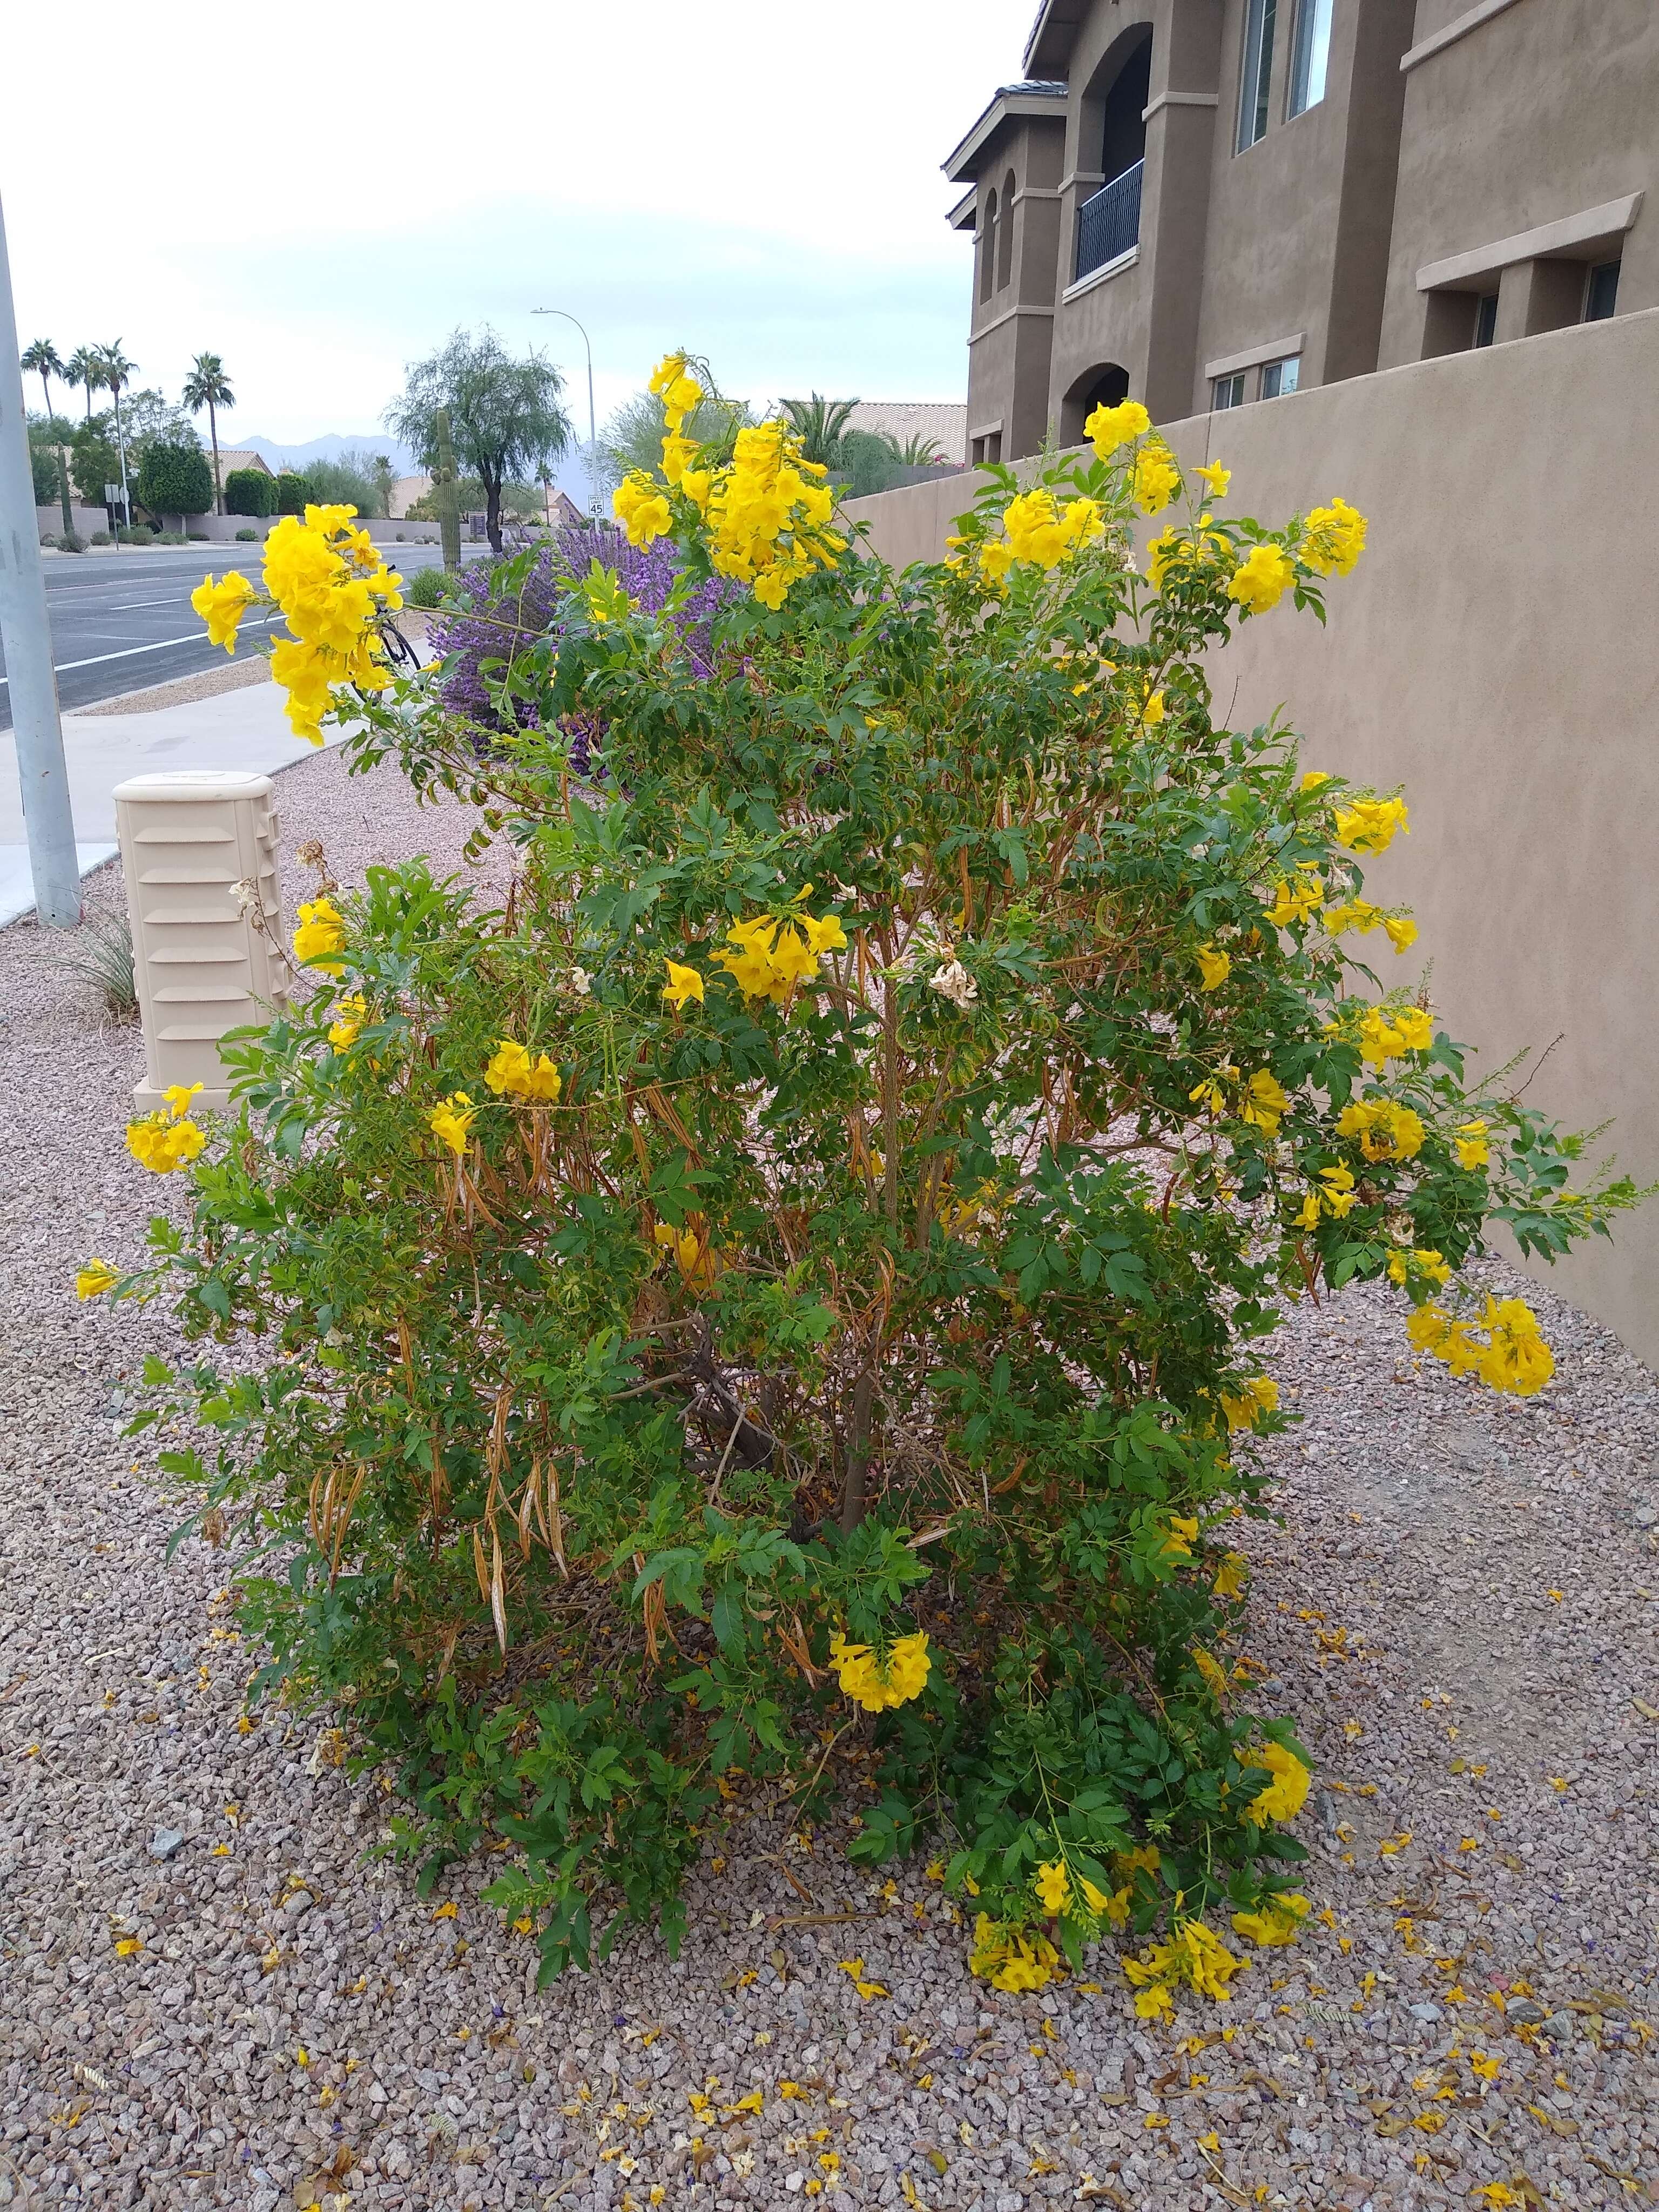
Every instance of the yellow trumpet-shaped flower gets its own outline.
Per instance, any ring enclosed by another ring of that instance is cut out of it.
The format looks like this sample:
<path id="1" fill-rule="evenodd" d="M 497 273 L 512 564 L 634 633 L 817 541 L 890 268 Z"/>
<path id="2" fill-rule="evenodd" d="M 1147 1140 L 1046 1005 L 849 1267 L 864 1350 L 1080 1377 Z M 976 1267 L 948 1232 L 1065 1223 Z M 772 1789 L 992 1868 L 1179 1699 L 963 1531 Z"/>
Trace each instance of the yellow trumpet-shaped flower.
<path id="1" fill-rule="evenodd" d="M 1084 424 L 1084 435 L 1091 441 L 1097 457 L 1104 462 L 1124 445 L 1152 430 L 1152 419 L 1146 408 L 1138 400 L 1127 399 L 1114 405 L 1097 404 Z"/>
<path id="2" fill-rule="evenodd" d="M 1194 957 L 1200 969 L 1202 988 L 1206 991 L 1214 989 L 1225 981 L 1231 973 L 1231 963 L 1230 956 L 1212 944 L 1206 943 L 1195 948 Z"/>
<path id="3" fill-rule="evenodd" d="M 1246 1382 L 1239 1393 L 1221 1392 L 1220 1402 L 1230 1431 L 1253 1428 L 1260 1413 L 1277 1411 L 1279 1401 L 1278 1386 L 1272 1377 L 1257 1376 Z"/>
<path id="4" fill-rule="evenodd" d="M 1206 482 L 1212 496 L 1218 499 L 1226 497 L 1231 477 L 1232 471 L 1218 463 L 1199 465 L 1193 471 Z"/>
<path id="5" fill-rule="evenodd" d="M 1269 611 L 1295 583 L 1295 567 L 1280 547 L 1258 544 L 1238 566 L 1227 586 L 1228 596 L 1239 605 L 1247 617 Z"/>
<path id="6" fill-rule="evenodd" d="M 1413 1158 L 1419 1151 L 1426 1135 L 1425 1125 L 1414 1111 L 1391 1099 L 1376 1098 L 1351 1103 L 1340 1111 L 1337 1125 L 1339 1135 L 1358 1140 L 1364 1157 L 1370 1161 L 1402 1160 Z"/>
<path id="7" fill-rule="evenodd" d="M 457 1090 L 428 1111 L 426 1118 L 428 1128 L 459 1159 L 465 1155 L 471 1141 L 470 1131 L 477 1112 L 469 1093 Z"/>
<path id="8" fill-rule="evenodd" d="M 1071 1897 L 1071 1884 L 1065 1861 L 1060 1860 L 1038 1866 L 1034 1879 L 1034 1887 L 1038 1899 L 1046 1911 L 1052 1915 L 1062 1914 Z"/>
<path id="9" fill-rule="evenodd" d="M 830 1656 L 843 1692 L 867 1711 L 877 1712 L 907 1703 L 920 1694 L 927 1684 L 932 1666 L 927 1634 L 923 1631 L 894 1640 L 883 1659 L 867 1644 L 848 1644 L 838 1631 L 831 1639 Z"/>
<path id="10" fill-rule="evenodd" d="M 353 993 L 339 998 L 333 1009 L 333 1018 L 327 1031 L 327 1042 L 336 1052 L 343 1052 L 356 1042 L 368 1012 L 368 1003 L 362 993 Z"/>
<path id="11" fill-rule="evenodd" d="M 485 1070 L 485 1082 L 498 1095 L 510 1095 L 544 1103 L 555 1103 L 561 1094 L 562 1082 L 557 1067 L 544 1052 L 532 1058 L 525 1047 L 511 1039 L 498 1039 L 497 1049 Z"/>
<path id="12" fill-rule="evenodd" d="M 1308 1796 L 1311 1778 L 1309 1769 L 1285 1747 L 1270 1740 L 1243 1754 L 1246 1765 L 1265 1769 L 1273 1778 L 1247 1806 L 1243 1818 L 1256 1826 L 1265 1826 L 1269 1820 L 1285 1821 L 1294 1818 L 1301 1810 Z"/>
<path id="13" fill-rule="evenodd" d="M 296 960 L 337 976 L 345 964 L 341 956 L 345 939 L 343 919 L 328 896 L 320 896 L 313 902 L 301 903 L 298 909 L 299 924 L 293 936 L 293 949 Z"/>
<path id="14" fill-rule="evenodd" d="M 1365 518 L 1338 495 L 1328 507 L 1316 507 L 1307 515 L 1301 555 L 1308 565 L 1322 574 L 1337 573 L 1345 576 L 1352 571 L 1364 548 L 1367 526 Z"/>
<path id="15" fill-rule="evenodd" d="M 1299 1893 L 1276 1893 L 1254 1911 L 1232 1914 L 1231 1924 L 1236 1932 L 1262 1948 L 1281 1947 L 1295 1942 L 1302 1925 L 1312 1909 L 1309 1899 Z"/>
<path id="16" fill-rule="evenodd" d="M 1182 479 L 1172 453 L 1161 441 L 1154 440 L 1141 448 L 1136 456 L 1133 477 L 1133 490 L 1135 502 L 1144 514 L 1152 515 L 1160 512 L 1182 490 Z"/>
<path id="17" fill-rule="evenodd" d="M 660 994 L 680 1013 L 693 999 L 699 1004 L 704 1003 L 706 995 L 704 978 L 698 969 L 664 957 L 667 979 Z"/>
<path id="18" fill-rule="evenodd" d="M 1036 1991 L 1046 1986 L 1060 1966 L 1059 1954 L 1045 1936 L 1013 1928 L 981 1912 L 976 1916 L 974 1942 L 969 1960 L 970 1972 L 988 1981 L 994 1987 L 1012 1994 Z"/>
<path id="19" fill-rule="evenodd" d="M 613 511 L 623 525 L 629 544 L 637 548 L 647 547 L 658 537 L 665 536 L 672 527 L 672 514 L 667 498 L 652 478 L 637 471 L 624 478 L 613 495 Z"/>
<path id="20" fill-rule="evenodd" d="M 103 1295 L 120 1279 L 120 1273 L 100 1258 L 94 1256 L 88 1261 L 76 1273 L 75 1282 L 77 1298 L 82 1301 Z"/>
<path id="21" fill-rule="evenodd" d="M 128 1125 L 125 1138 L 131 1154 L 141 1165 L 157 1174 L 172 1173 L 198 1156 L 205 1144 L 205 1134 L 192 1120 L 172 1114 L 164 1109 Z"/>
<path id="22" fill-rule="evenodd" d="M 239 623 L 257 594 L 251 581 L 237 571 L 228 571 L 216 584 L 210 572 L 191 596 L 191 608 L 206 622 L 210 644 L 224 647 L 228 653 L 234 653 Z"/>
<path id="23" fill-rule="evenodd" d="M 1396 833 L 1409 835 L 1408 811 L 1405 802 L 1398 798 L 1383 800 L 1357 800 L 1349 807 L 1339 810 L 1335 816 L 1335 829 L 1339 842 L 1348 850 L 1363 854 L 1376 854 L 1386 850 Z"/>

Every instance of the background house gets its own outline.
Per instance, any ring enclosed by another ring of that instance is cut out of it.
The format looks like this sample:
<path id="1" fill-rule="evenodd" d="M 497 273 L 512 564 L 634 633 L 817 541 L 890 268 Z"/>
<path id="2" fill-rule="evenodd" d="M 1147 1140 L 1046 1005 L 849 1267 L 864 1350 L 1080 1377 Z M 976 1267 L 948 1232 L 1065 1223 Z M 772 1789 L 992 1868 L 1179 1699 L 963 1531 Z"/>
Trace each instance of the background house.
<path id="1" fill-rule="evenodd" d="M 969 187 L 950 220 L 975 242 L 969 410 L 969 459 L 1012 459 L 1036 451 L 1047 432 L 1074 443 L 1093 404 L 1133 394 L 1164 420 L 1271 398 L 1396 365 L 1659 304 L 1659 222 L 1641 214 L 1659 152 L 1659 8 L 1649 0 L 1044 0 L 1024 49 L 1025 78 L 1000 88 L 945 166 Z"/>

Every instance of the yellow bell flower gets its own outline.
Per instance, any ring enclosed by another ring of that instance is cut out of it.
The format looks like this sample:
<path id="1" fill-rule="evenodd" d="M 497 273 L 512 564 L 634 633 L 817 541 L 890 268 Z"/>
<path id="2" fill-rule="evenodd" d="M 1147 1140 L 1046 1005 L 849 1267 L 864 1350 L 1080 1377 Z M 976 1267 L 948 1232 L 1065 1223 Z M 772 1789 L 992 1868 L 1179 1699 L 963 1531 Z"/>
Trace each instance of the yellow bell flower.
<path id="1" fill-rule="evenodd" d="M 692 999 L 701 1004 L 705 1001 L 705 983 L 701 972 L 696 969 L 664 957 L 668 980 L 660 994 L 680 1013 Z"/>
<path id="2" fill-rule="evenodd" d="M 206 622 L 210 644 L 222 645 L 228 654 L 234 652 L 238 625 L 257 595 L 252 582 L 240 573 L 232 570 L 216 584 L 210 573 L 204 578 L 203 584 L 191 594 L 191 608 Z"/>
<path id="3" fill-rule="evenodd" d="M 464 1156 L 471 1142 L 470 1131 L 477 1112 L 469 1094 L 458 1090 L 428 1111 L 427 1117 L 428 1127 L 453 1152 L 458 1159 Z"/>

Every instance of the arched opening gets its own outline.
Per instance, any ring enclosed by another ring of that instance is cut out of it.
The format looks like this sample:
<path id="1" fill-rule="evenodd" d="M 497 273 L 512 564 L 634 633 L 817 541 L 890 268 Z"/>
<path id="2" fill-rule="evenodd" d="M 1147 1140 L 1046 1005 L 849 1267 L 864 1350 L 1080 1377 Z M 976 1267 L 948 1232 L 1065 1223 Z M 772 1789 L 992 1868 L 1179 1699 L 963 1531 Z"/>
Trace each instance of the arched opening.
<path id="1" fill-rule="evenodd" d="M 1014 230 L 1013 213 L 1016 191 L 1016 179 L 1011 169 L 1004 180 L 1000 234 L 998 243 L 998 264 L 996 283 L 999 291 L 1006 288 L 1011 280 L 1012 270 Z"/>
<path id="2" fill-rule="evenodd" d="M 994 188 L 986 204 L 981 231 L 979 298 L 981 303 L 989 300 L 994 285 L 997 249 L 998 213 L 997 194 Z"/>
<path id="3" fill-rule="evenodd" d="M 1076 380 L 1062 399 L 1058 436 L 1062 447 L 1083 443 L 1086 421 L 1097 405 L 1115 405 L 1130 395 L 1128 373 L 1118 363 L 1092 366 Z"/>
<path id="4" fill-rule="evenodd" d="M 1152 39 L 1152 28 L 1143 25 L 1127 33 L 1104 58 L 1083 99 L 1083 143 L 1097 145 L 1102 185 L 1079 206 L 1074 276 L 1079 278 L 1123 256 L 1138 244 L 1146 136 L 1144 112 L 1149 100 Z"/>
<path id="5" fill-rule="evenodd" d="M 1143 159 L 1146 139 L 1144 112 L 1149 100 L 1152 33 L 1148 28 L 1138 45 L 1130 52 L 1107 91 L 1102 105 L 1100 167 L 1107 184 L 1111 182 Z"/>

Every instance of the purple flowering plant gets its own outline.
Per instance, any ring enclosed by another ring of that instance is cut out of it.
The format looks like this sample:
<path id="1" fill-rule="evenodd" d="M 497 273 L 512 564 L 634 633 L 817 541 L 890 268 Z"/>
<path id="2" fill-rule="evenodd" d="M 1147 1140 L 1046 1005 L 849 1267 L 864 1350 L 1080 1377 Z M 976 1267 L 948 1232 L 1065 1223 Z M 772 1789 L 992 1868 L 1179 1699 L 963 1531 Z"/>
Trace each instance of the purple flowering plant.
<path id="1" fill-rule="evenodd" d="M 564 629 L 563 612 L 574 586 L 595 562 L 617 575 L 622 589 L 642 613 L 661 612 L 681 575 L 682 557 L 672 539 L 663 538 L 644 549 L 633 548 L 615 525 L 571 526 L 502 563 L 479 562 L 464 572 L 455 587 L 468 605 L 433 622 L 430 637 L 441 659 L 438 690 L 445 708 L 477 726 L 478 750 L 489 750 L 487 734 L 541 727 L 538 696 Z M 682 597 L 675 616 L 697 679 L 706 681 L 712 672 L 709 626 L 717 610 L 742 590 L 712 574 Z M 590 750 L 603 731 L 598 718 L 579 715 L 564 718 L 572 769 L 580 775 L 590 772 Z"/>

